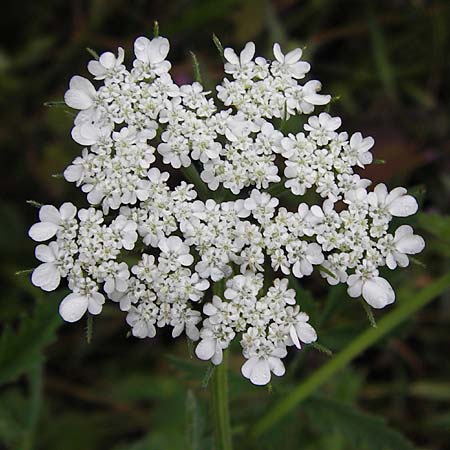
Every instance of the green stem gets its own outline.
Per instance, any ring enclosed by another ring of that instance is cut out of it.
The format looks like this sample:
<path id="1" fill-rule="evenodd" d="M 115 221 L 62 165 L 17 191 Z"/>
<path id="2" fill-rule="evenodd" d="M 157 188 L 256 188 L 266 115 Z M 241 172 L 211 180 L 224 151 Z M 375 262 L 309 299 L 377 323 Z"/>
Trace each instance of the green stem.
<path id="1" fill-rule="evenodd" d="M 314 392 L 329 379 L 356 357 L 387 334 L 416 311 L 441 294 L 450 286 L 450 273 L 447 273 L 414 296 L 400 299 L 398 306 L 379 321 L 376 328 L 369 328 L 355 339 L 345 348 L 327 363 L 314 372 L 285 397 L 270 407 L 269 411 L 255 424 L 251 431 L 252 437 L 258 437 L 289 413 L 301 402 Z"/>
<path id="2" fill-rule="evenodd" d="M 232 443 L 230 421 L 228 390 L 228 374 L 227 353 L 225 350 L 222 363 L 215 368 L 211 385 L 212 410 L 214 425 L 215 447 L 216 450 L 232 450 Z"/>

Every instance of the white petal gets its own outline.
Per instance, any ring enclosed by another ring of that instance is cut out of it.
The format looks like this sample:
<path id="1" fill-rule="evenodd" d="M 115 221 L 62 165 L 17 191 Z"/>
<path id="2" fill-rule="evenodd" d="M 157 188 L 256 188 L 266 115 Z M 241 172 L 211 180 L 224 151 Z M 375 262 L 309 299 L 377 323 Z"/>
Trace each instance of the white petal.
<path id="1" fill-rule="evenodd" d="M 360 296 L 362 292 L 362 281 L 360 277 L 356 275 L 350 275 L 347 281 L 348 287 L 347 291 L 349 296 L 354 298 Z"/>
<path id="2" fill-rule="evenodd" d="M 181 239 L 177 236 L 170 236 L 166 241 L 166 242 L 168 249 L 169 250 L 173 251 L 177 251 L 183 244 Z"/>
<path id="3" fill-rule="evenodd" d="M 175 326 L 172 331 L 172 337 L 175 338 L 179 336 L 180 336 L 184 329 L 184 324 L 179 324 Z"/>
<path id="4" fill-rule="evenodd" d="M 33 225 L 30 229 L 28 234 L 34 241 L 41 242 L 45 241 L 53 237 L 56 233 L 59 227 L 59 226 L 53 223 L 49 222 L 40 222 Z"/>
<path id="5" fill-rule="evenodd" d="M 268 359 L 270 370 L 277 376 L 283 376 L 285 373 L 285 367 L 282 361 L 278 358 L 273 357 L 269 357 Z"/>
<path id="6" fill-rule="evenodd" d="M 60 224 L 61 220 L 60 212 L 59 212 L 57 208 L 52 205 L 45 205 L 40 208 L 39 213 L 39 217 L 41 222 L 49 222 L 57 224 Z"/>
<path id="7" fill-rule="evenodd" d="M 407 225 L 400 225 L 395 232 L 395 241 L 399 241 L 402 237 L 413 234 L 413 229 L 411 226 Z"/>
<path id="8" fill-rule="evenodd" d="M 217 346 L 216 345 L 216 350 L 212 358 L 211 357 L 211 362 L 216 365 L 218 365 L 222 363 L 223 359 L 223 351 L 221 347 Z"/>
<path id="9" fill-rule="evenodd" d="M 391 253 L 389 253 L 386 257 L 386 264 L 389 269 L 394 270 L 397 266 L 397 262 L 393 254 Z"/>
<path id="10" fill-rule="evenodd" d="M 65 170 L 63 174 L 65 179 L 70 182 L 78 182 L 82 177 L 83 172 L 83 168 L 81 164 L 77 164 L 75 165 L 69 165 Z"/>
<path id="11" fill-rule="evenodd" d="M 199 331 L 197 327 L 192 325 L 192 326 L 188 324 L 187 326 L 186 324 L 186 335 L 193 341 L 197 341 L 199 338 Z"/>
<path id="12" fill-rule="evenodd" d="M 116 62 L 116 58 L 114 54 L 111 52 L 105 52 L 100 56 L 99 60 L 100 64 L 104 66 L 105 68 L 110 69 L 114 68 Z"/>
<path id="13" fill-rule="evenodd" d="M 41 244 L 36 247 L 35 251 L 35 255 L 38 260 L 45 263 L 50 263 L 55 261 L 55 255 L 50 247 L 46 245 Z"/>
<path id="14" fill-rule="evenodd" d="M 61 301 L 59 308 L 59 312 L 64 321 L 71 322 L 76 322 L 84 315 L 87 310 L 88 305 L 88 301 L 87 297 L 76 293 L 71 293 Z"/>
<path id="15" fill-rule="evenodd" d="M 263 359 L 259 359 L 253 367 L 251 373 L 250 380 L 253 384 L 258 385 L 264 385 L 268 384 L 271 378 L 271 373 L 268 361 Z"/>
<path id="16" fill-rule="evenodd" d="M 289 334 L 294 345 L 299 349 L 301 349 L 301 345 L 297 334 L 296 329 L 292 324 L 289 329 Z"/>
<path id="17" fill-rule="evenodd" d="M 70 88 L 65 94 L 64 99 L 67 105 L 72 108 L 77 109 L 84 110 L 90 108 L 93 104 L 93 99 L 96 94 L 95 88 L 90 81 L 82 77 L 78 76 L 73 76 L 70 82 Z"/>
<path id="18" fill-rule="evenodd" d="M 368 280 L 363 283 L 362 294 L 363 298 L 368 304 L 374 308 L 379 309 L 384 307 L 394 302 L 395 298 L 395 294 L 390 284 L 384 279 L 380 277 L 375 277 L 372 279 Z"/>
<path id="19" fill-rule="evenodd" d="M 93 101 L 89 96 L 82 92 L 73 90 L 68 90 L 64 96 L 65 103 L 70 107 L 75 109 L 84 110 L 89 109 L 93 105 Z"/>
<path id="20" fill-rule="evenodd" d="M 33 271 L 31 280 L 34 285 L 44 290 L 49 292 L 55 290 L 59 286 L 60 280 L 60 276 L 59 272 L 54 264 L 50 263 L 44 263 L 39 266 Z"/>
<path id="21" fill-rule="evenodd" d="M 298 48 L 295 49 L 287 53 L 284 58 L 286 63 L 289 64 L 293 64 L 300 60 L 300 59 L 302 55 L 302 50 Z"/>
<path id="22" fill-rule="evenodd" d="M 292 268 L 292 272 L 294 276 L 298 278 L 302 278 L 303 276 L 300 266 L 300 262 L 297 261 Z"/>
<path id="23" fill-rule="evenodd" d="M 293 77 L 296 78 L 301 78 L 308 72 L 309 72 L 311 67 L 309 63 L 302 61 L 300 61 L 291 66 L 290 65 L 290 70 Z"/>
<path id="24" fill-rule="evenodd" d="M 239 59 L 235 52 L 232 48 L 225 48 L 224 51 L 224 57 L 230 64 L 237 65 L 239 64 Z"/>
<path id="25" fill-rule="evenodd" d="M 150 63 L 155 64 L 162 62 L 168 54 L 170 46 L 168 39 L 161 37 L 156 37 L 150 41 L 150 43 L 147 49 L 149 61 Z"/>
<path id="26" fill-rule="evenodd" d="M 387 191 L 386 185 L 382 183 L 381 183 L 374 187 L 374 192 L 376 195 L 377 199 L 379 203 L 384 203 L 388 194 Z"/>
<path id="27" fill-rule="evenodd" d="M 102 294 L 98 293 L 93 293 L 88 299 L 88 307 L 89 313 L 96 315 L 100 314 L 102 310 L 102 306 L 104 303 L 104 298 Z"/>
<path id="28" fill-rule="evenodd" d="M 75 217 L 77 209 L 76 208 L 72 203 L 68 202 L 67 202 L 60 206 L 60 215 L 62 220 L 67 220 L 72 219 Z"/>
<path id="29" fill-rule="evenodd" d="M 244 377 L 248 379 L 250 378 L 252 371 L 255 365 L 258 361 L 258 358 L 256 357 L 252 357 L 245 362 L 241 368 L 241 372 Z"/>
<path id="30" fill-rule="evenodd" d="M 105 68 L 99 61 L 95 60 L 90 60 L 87 67 L 89 72 L 97 78 L 95 79 L 104 78 L 106 74 L 106 70 Z"/>
<path id="31" fill-rule="evenodd" d="M 243 49 L 240 54 L 240 59 L 241 65 L 245 65 L 251 61 L 255 53 L 255 44 L 252 42 L 248 42 Z"/>
<path id="32" fill-rule="evenodd" d="M 72 135 L 73 140 L 81 145 L 88 146 L 95 144 L 98 140 L 100 133 L 98 128 L 90 124 L 82 124 L 84 125 L 74 127 L 71 132 L 71 137 Z"/>
<path id="33" fill-rule="evenodd" d="M 215 339 L 211 338 L 205 338 L 207 339 L 202 339 L 197 346 L 195 350 L 195 353 L 198 358 L 202 360 L 208 360 L 212 358 L 216 350 L 216 343 Z"/>
<path id="34" fill-rule="evenodd" d="M 313 267 L 311 263 L 306 259 L 302 259 L 300 262 L 300 269 L 302 274 L 307 276 L 311 274 L 313 271 Z"/>
<path id="35" fill-rule="evenodd" d="M 388 205 L 389 212 L 393 215 L 399 217 L 406 217 L 414 214 L 417 212 L 418 206 L 417 202 L 415 198 L 409 195 L 405 195 L 397 198 L 390 202 Z"/>
<path id="36" fill-rule="evenodd" d="M 283 63 L 284 61 L 284 56 L 278 43 L 275 43 L 273 46 L 273 53 L 275 57 L 278 62 Z"/>
<path id="37" fill-rule="evenodd" d="M 95 95 L 96 91 L 92 83 L 87 79 L 83 77 L 77 75 L 72 77 L 69 83 L 69 85 L 70 89 L 74 89 L 82 91 L 90 95 Z"/>
<path id="38" fill-rule="evenodd" d="M 317 336 L 316 332 L 312 326 L 310 324 L 306 323 L 300 323 L 295 326 L 297 333 L 298 336 L 302 342 L 308 344 L 316 341 L 317 340 Z"/>
<path id="39" fill-rule="evenodd" d="M 144 37 L 139 37 L 135 40 L 134 45 L 134 51 L 136 56 L 138 60 L 148 63 L 149 62 L 147 50 L 150 44 L 150 40 L 148 38 Z"/>
<path id="40" fill-rule="evenodd" d="M 149 329 L 148 325 L 142 320 L 138 320 L 134 325 L 132 328 L 132 333 L 134 337 L 140 338 L 142 339 L 148 337 L 148 333 Z"/>
<path id="41" fill-rule="evenodd" d="M 217 313 L 217 309 L 214 305 L 210 303 L 206 303 L 203 308 L 203 311 L 206 315 L 211 316 Z"/>
<path id="42" fill-rule="evenodd" d="M 417 235 L 412 235 L 410 236 L 406 236 L 399 240 L 396 245 L 397 250 L 403 253 L 408 254 L 415 254 L 419 253 L 424 249 L 425 245 L 425 241 L 421 236 Z"/>
<path id="43" fill-rule="evenodd" d="M 399 253 L 397 253 L 396 256 L 397 262 L 400 267 L 407 267 L 409 264 L 409 259 L 407 255 Z"/>

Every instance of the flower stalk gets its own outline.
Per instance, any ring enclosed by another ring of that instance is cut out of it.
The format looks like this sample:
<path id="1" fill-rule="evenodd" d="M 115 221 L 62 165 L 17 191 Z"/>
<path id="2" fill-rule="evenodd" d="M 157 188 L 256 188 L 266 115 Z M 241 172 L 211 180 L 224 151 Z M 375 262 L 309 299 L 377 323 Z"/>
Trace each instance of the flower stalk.
<path id="1" fill-rule="evenodd" d="M 230 422 L 229 400 L 228 389 L 228 357 L 227 352 L 224 352 L 223 358 L 223 362 L 215 368 L 211 384 L 211 396 L 214 430 L 215 450 L 232 450 L 232 442 Z"/>

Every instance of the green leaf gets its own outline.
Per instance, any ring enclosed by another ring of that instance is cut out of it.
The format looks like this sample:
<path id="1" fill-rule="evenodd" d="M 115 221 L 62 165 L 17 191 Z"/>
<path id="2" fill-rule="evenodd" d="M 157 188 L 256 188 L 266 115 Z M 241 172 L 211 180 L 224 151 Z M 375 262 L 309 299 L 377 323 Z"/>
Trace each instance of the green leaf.
<path id="1" fill-rule="evenodd" d="M 194 73 L 194 80 L 199 83 L 202 83 L 202 79 L 199 62 L 197 57 L 195 53 L 191 51 L 190 52 Z"/>
<path id="2" fill-rule="evenodd" d="M 43 301 L 41 300 L 36 303 L 35 313 L 31 316 L 27 316 L 22 319 L 16 332 L 9 326 L 6 327 L 0 337 L 0 385 L 5 383 L 12 382 L 29 369 L 42 361 L 42 351 L 55 337 L 55 332 L 61 323 L 61 321 L 56 304 L 50 297 Z"/>
<path id="3" fill-rule="evenodd" d="M 222 44 L 217 35 L 213 33 L 212 37 L 214 45 L 215 45 L 223 61 L 225 61 L 224 58 L 224 49 Z"/>
<path id="4" fill-rule="evenodd" d="M 306 402 L 305 406 L 305 410 L 309 416 L 311 421 L 315 424 L 323 431 L 328 432 L 332 430 L 336 431 L 339 435 L 345 436 L 358 448 L 364 447 L 370 450 L 413 450 L 414 448 L 410 442 L 401 434 L 388 426 L 383 418 L 360 411 L 351 405 L 339 402 L 335 400 L 322 397 L 313 397 Z"/>

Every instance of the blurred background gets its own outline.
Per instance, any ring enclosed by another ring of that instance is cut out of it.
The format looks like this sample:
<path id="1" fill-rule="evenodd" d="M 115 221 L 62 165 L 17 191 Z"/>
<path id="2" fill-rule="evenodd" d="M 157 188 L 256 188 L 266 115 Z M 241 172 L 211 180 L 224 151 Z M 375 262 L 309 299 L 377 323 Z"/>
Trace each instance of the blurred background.
<path id="1" fill-rule="evenodd" d="M 32 241 L 27 238 L 27 230 L 37 219 L 37 210 L 25 201 L 59 204 L 69 200 L 83 206 L 85 201 L 76 187 L 57 177 L 81 149 L 69 138 L 73 118 L 63 108 L 43 106 L 47 101 L 60 101 L 73 74 L 87 75 L 86 65 L 90 58 L 86 46 L 100 53 L 123 46 L 130 62 L 132 43 L 138 35 L 152 36 L 153 22 L 159 20 L 161 34 L 171 40 L 172 75 L 179 84 L 193 81 L 193 70 L 189 51 L 195 51 L 206 86 L 213 86 L 222 76 L 221 60 L 210 38 L 214 32 L 225 45 L 240 49 L 248 39 L 256 42 L 258 54 L 270 57 L 274 40 L 289 49 L 300 46 L 312 65 L 311 77 L 322 81 L 325 92 L 339 98 L 331 105 L 331 114 L 342 115 L 345 130 L 375 137 L 375 158 L 386 161 L 366 169 L 366 177 L 392 186 L 408 186 L 419 199 L 423 209 L 411 221 L 428 245 L 415 264 L 388 276 L 404 303 L 449 270 L 450 242 L 449 192 L 450 106 L 450 1 L 400 0 L 358 1 L 334 0 L 197 0 L 144 1 L 104 0 L 85 1 L 29 0 L 7 3 L 0 16 L 0 105 L 2 111 L 0 133 L 0 264 L 1 290 L 0 313 L 0 448 L 27 450 L 167 450 L 212 448 L 207 382 L 207 365 L 192 359 L 184 338 L 173 341 L 168 332 L 160 332 L 154 340 L 141 341 L 128 337 L 123 314 L 111 307 L 95 322 L 91 338 L 86 336 L 86 324 L 63 325 L 57 315 L 57 303 L 65 294 L 63 288 L 48 296 L 30 285 L 29 273 L 15 274 L 35 266 Z M 231 357 L 230 387 L 232 419 L 236 449 L 289 449 L 316 450 L 450 449 L 450 297 L 448 291 L 402 323 L 325 383 L 323 388 L 295 408 L 258 441 L 249 440 L 247 430 L 258 418 L 331 357 L 312 349 L 290 357 L 286 377 L 274 380 L 270 389 L 253 387 L 239 375 L 240 359 L 238 350 Z M 344 288 L 328 288 L 320 277 L 312 277 L 299 288 L 302 305 L 318 330 L 321 344 L 337 353 L 370 326 L 363 308 L 347 296 Z M 398 303 L 376 314 L 378 321 L 398 307 Z"/>

